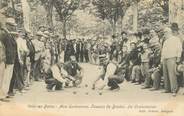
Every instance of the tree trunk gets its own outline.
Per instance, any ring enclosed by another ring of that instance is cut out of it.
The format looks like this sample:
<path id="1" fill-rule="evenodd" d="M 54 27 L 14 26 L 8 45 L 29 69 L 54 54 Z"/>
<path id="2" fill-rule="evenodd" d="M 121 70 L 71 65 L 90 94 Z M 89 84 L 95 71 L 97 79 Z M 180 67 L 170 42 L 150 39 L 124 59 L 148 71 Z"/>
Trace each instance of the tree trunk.
<path id="1" fill-rule="evenodd" d="M 120 34 L 123 30 L 123 17 L 121 17 L 120 22 Z"/>
<path id="2" fill-rule="evenodd" d="M 66 27 L 66 21 L 63 21 L 63 28 L 62 32 L 63 30 L 63 35 L 64 39 L 67 39 L 66 34 L 67 36 Z"/>
<path id="3" fill-rule="evenodd" d="M 133 17 L 133 31 L 136 32 L 137 32 L 138 28 L 137 30 L 138 26 L 138 2 L 136 1 L 133 6 L 133 12 L 134 10 L 133 14 L 134 12 Z"/>
<path id="4" fill-rule="evenodd" d="M 15 5 L 13 0 L 11 0 L 11 4 L 13 11 L 12 13 L 14 14 L 12 14 L 14 18 L 16 18 L 15 13 Z"/>
<path id="5" fill-rule="evenodd" d="M 113 35 L 117 34 L 116 33 L 116 21 L 112 21 L 112 25 L 111 23 L 113 30 Z"/>
<path id="6" fill-rule="evenodd" d="M 53 1 L 50 1 L 50 4 L 48 5 L 46 9 L 47 11 L 47 24 L 49 25 L 49 29 L 50 27 L 53 31 L 53 3 L 51 3 Z"/>
<path id="7" fill-rule="evenodd" d="M 53 29 L 53 25 L 52 12 L 48 12 L 47 15 L 47 23 L 49 26 L 49 27 Z"/>

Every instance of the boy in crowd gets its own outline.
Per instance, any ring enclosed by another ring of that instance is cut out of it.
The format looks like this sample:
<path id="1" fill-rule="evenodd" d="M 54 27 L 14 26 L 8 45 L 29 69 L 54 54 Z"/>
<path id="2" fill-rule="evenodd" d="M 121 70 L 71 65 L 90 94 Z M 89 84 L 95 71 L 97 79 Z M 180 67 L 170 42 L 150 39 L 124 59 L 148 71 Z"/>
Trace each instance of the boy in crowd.
<path id="1" fill-rule="evenodd" d="M 136 82 L 140 83 L 141 79 L 140 81 L 141 77 L 140 79 L 141 74 L 140 67 L 141 61 L 140 54 L 138 50 L 135 42 L 133 42 L 129 45 L 131 46 L 131 50 L 129 56 L 129 60 L 130 64 L 129 69 L 131 74 L 129 75 L 131 75 L 131 79 L 132 83 L 136 83 Z"/>
<path id="2" fill-rule="evenodd" d="M 150 66 L 149 63 L 150 54 L 151 52 L 149 48 L 148 49 L 148 44 L 147 43 L 143 43 L 143 51 L 141 53 L 141 72 L 143 79 L 141 81 L 143 82 L 144 80 L 144 87 L 141 89 L 146 89 L 151 87 L 151 77 L 149 71 Z"/>

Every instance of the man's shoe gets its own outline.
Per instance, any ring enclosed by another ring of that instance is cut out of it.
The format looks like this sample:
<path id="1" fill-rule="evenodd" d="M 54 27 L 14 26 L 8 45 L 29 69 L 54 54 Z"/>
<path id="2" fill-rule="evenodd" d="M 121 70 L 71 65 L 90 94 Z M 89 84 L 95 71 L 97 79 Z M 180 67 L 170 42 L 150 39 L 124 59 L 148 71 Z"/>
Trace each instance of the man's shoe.
<path id="1" fill-rule="evenodd" d="M 53 92 L 55 91 L 51 89 L 47 89 L 48 92 Z"/>
<path id="2" fill-rule="evenodd" d="M 141 85 L 141 83 L 135 83 L 135 85 Z"/>
<path id="3" fill-rule="evenodd" d="M 111 91 L 116 92 L 120 90 L 120 87 L 118 87 L 114 89 Z"/>
<path id="4" fill-rule="evenodd" d="M 169 91 L 164 91 L 161 93 L 172 93 Z"/>
<path id="5" fill-rule="evenodd" d="M 172 96 L 175 97 L 176 97 L 176 93 L 172 93 Z"/>
<path id="6" fill-rule="evenodd" d="M 159 89 L 150 89 L 150 91 L 157 91 Z"/>
<path id="7" fill-rule="evenodd" d="M 3 98 L 5 99 L 0 99 L 1 102 L 10 102 L 10 100 Z"/>
<path id="8" fill-rule="evenodd" d="M 25 93 L 27 92 L 23 89 L 23 90 L 18 91 L 21 93 Z"/>
<path id="9" fill-rule="evenodd" d="M 152 87 L 142 87 L 144 88 L 140 88 L 143 89 L 148 89 Z"/>
<path id="10" fill-rule="evenodd" d="M 7 99 L 13 98 L 13 96 L 8 96 L 10 95 L 6 96 Z"/>
<path id="11" fill-rule="evenodd" d="M 136 83 L 136 81 L 131 81 L 131 83 Z"/>
<path id="12" fill-rule="evenodd" d="M 16 95 L 12 92 L 7 94 L 9 95 L 7 96 L 14 96 Z"/>
<path id="13" fill-rule="evenodd" d="M 25 88 L 23 89 L 27 91 L 31 89 L 27 87 L 25 87 Z"/>

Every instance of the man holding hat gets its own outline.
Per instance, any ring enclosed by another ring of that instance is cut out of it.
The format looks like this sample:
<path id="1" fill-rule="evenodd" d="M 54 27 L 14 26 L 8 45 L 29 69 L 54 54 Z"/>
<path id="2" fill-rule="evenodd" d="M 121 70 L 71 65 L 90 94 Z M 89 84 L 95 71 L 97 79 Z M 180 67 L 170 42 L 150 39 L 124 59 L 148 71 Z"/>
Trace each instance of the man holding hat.
<path id="1" fill-rule="evenodd" d="M 161 61 L 163 64 L 163 74 L 164 78 L 165 92 L 168 93 L 172 92 L 173 96 L 176 96 L 176 94 L 178 90 L 178 86 L 177 77 L 175 69 L 176 65 L 180 63 L 181 59 L 182 49 L 182 44 L 180 38 L 177 37 L 178 31 L 179 29 L 177 23 L 172 23 L 171 30 L 170 28 L 166 28 L 165 30 L 166 40 L 164 41 L 161 56 Z"/>

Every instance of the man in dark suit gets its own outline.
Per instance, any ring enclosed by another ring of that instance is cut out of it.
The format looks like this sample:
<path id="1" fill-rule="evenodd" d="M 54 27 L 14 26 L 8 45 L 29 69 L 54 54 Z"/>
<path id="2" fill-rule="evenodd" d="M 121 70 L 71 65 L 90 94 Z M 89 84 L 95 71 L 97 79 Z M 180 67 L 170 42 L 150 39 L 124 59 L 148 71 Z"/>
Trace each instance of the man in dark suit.
<path id="1" fill-rule="evenodd" d="M 88 44 L 86 40 L 84 43 L 84 54 L 85 62 L 89 62 L 89 57 L 88 54 L 89 56 L 88 51 L 89 53 L 88 48 Z"/>
<path id="2" fill-rule="evenodd" d="M 84 42 L 83 44 L 84 40 L 83 38 L 81 42 L 80 40 L 80 61 L 83 62 L 84 58 Z"/>
<path id="3" fill-rule="evenodd" d="M 5 95 L 4 94 L 4 98 L 8 96 L 8 92 L 10 84 L 12 78 L 14 65 L 17 54 L 17 45 L 15 40 L 10 33 L 13 31 L 15 31 L 16 24 L 14 19 L 13 18 L 9 18 L 7 19 L 6 20 L 6 26 L 2 27 L 1 28 L 0 40 L 4 46 L 5 48 L 6 61 L 5 64 L 6 66 L 4 76 L 3 83 L 2 87 L 4 88 L 2 90 Z M 2 101 L 5 99 L 0 99 Z"/>
<path id="4" fill-rule="evenodd" d="M 70 57 L 71 56 L 75 54 L 75 52 L 71 39 L 69 42 L 68 40 L 65 51 L 65 56 L 64 60 L 65 62 L 69 61 Z"/>
<path id="5" fill-rule="evenodd" d="M 78 40 L 75 47 L 76 47 L 76 51 L 75 54 L 77 62 L 81 61 L 79 60 L 80 58 L 80 41 Z"/>
<path id="6" fill-rule="evenodd" d="M 70 56 L 70 61 L 65 64 L 64 68 L 67 72 L 70 78 L 70 80 L 71 80 L 74 87 L 79 86 L 77 85 L 81 84 L 83 76 L 83 70 L 81 66 L 79 66 L 79 65 L 76 61 L 76 60 L 75 56 Z"/>

